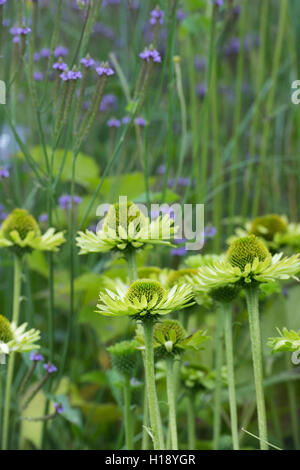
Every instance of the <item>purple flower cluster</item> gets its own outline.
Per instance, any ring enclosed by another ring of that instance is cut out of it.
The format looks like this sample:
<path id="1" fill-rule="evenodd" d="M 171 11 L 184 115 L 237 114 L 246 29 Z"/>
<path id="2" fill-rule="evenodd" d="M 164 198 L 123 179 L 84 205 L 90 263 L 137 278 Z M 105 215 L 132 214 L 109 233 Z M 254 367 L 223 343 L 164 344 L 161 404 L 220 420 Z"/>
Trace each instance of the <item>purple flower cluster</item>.
<path id="1" fill-rule="evenodd" d="M 9 169 L 7 167 L 3 167 L 1 168 L 0 166 L 0 181 L 3 178 L 8 178 L 10 176 Z"/>
<path id="2" fill-rule="evenodd" d="M 112 68 L 105 64 L 100 64 L 96 69 L 97 74 L 100 76 L 107 75 L 105 76 L 110 76 L 114 74 L 114 70 Z"/>
<path id="3" fill-rule="evenodd" d="M 80 63 L 84 65 L 84 67 L 88 69 L 89 68 L 93 67 L 95 65 L 95 61 L 90 57 L 88 56 L 86 57 L 81 59 L 80 62 Z"/>
<path id="4" fill-rule="evenodd" d="M 107 125 L 110 128 L 119 128 L 121 124 L 120 120 L 115 118 L 112 118 L 108 120 Z"/>
<path id="5" fill-rule="evenodd" d="M 37 81 L 42 81 L 44 77 L 43 73 L 38 71 L 35 71 L 33 75 L 34 80 Z"/>
<path id="6" fill-rule="evenodd" d="M 30 355 L 30 360 L 34 362 L 44 361 L 44 358 L 42 354 L 38 352 L 32 352 Z"/>
<path id="7" fill-rule="evenodd" d="M 164 23 L 164 11 L 158 7 L 151 11 L 150 16 L 150 23 L 151 25 L 162 24 Z"/>
<path id="8" fill-rule="evenodd" d="M 139 55 L 140 58 L 149 62 L 149 61 L 151 58 L 154 63 L 161 63 L 161 57 L 158 51 L 154 49 L 145 48 Z"/>
<path id="9" fill-rule="evenodd" d="M 20 27 L 15 26 L 11 28 L 10 29 L 10 33 L 12 34 L 14 43 L 19 43 L 20 41 L 21 36 L 25 36 L 29 34 L 31 31 L 31 29 L 25 25 L 24 24 Z"/>
<path id="10" fill-rule="evenodd" d="M 157 169 L 157 173 L 162 175 L 165 174 L 166 170 L 166 166 L 163 164 L 161 165 L 159 165 Z"/>
<path id="11" fill-rule="evenodd" d="M 54 54 L 55 58 L 63 57 L 67 56 L 69 52 L 68 48 L 67 48 L 63 46 L 59 46 L 55 49 Z"/>
<path id="12" fill-rule="evenodd" d="M 105 112 L 111 109 L 116 105 L 117 101 L 117 99 L 115 95 L 111 94 L 108 94 L 103 96 L 100 106 L 100 110 L 101 112 Z"/>
<path id="13" fill-rule="evenodd" d="M 48 48 L 44 48 L 39 52 L 35 52 L 34 55 L 34 61 L 36 62 L 40 60 L 41 59 L 46 58 L 46 59 L 50 57 L 51 53 L 51 50 Z"/>
<path id="14" fill-rule="evenodd" d="M 65 411 L 65 407 L 60 403 L 55 402 L 54 404 L 54 408 L 55 408 L 57 414 L 60 414 L 64 412 Z"/>
<path id="15" fill-rule="evenodd" d="M 51 374 L 57 372 L 57 367 L 52 363 L 48 363 L 43 365 L 44 369 L 49 373 L 47 374 Z"/>
<path id="16" fill-rule="evenodd" d="M 55 70 L 61 71 L 63 72 L 67 70 L 68 69 L 68 65 L 62 61 L 60 59 L 59 61 L 54 63 L 52 67 Z"/>
<path id="17" fill-rule="evenodd" d="M 115 35 L 112 29 L 104 24 L 99 22 L 94 25 L 94 33 L 96 34 L 100 34 L 105 37 L 105 38 L 110 40 L 114 40 L 115 36 Z"/>
<path id="18" fill-rule="evenodd" d="M 47 223 L 48 221 L 48 215 L 45 213 L 44 213 L 40 215 L 39 218 L 38 217 L 39 222 L 43 223 Z"/>
<path id="19" fill-rule="evenodd" d="M 0 5 L 4 5 L 5 4 L 7 0 L 0 0 Z"/>
<path id="20" fill-rule="evenodd" d="M 61 77 L 62 81 L 65 81 L 78 80 L 82 78 L 82 74 L 80 71 L 72 70 L 66 70 L 60 75 L 60 79 Z"/>
<path id="21" fill-rule="evenodd" d="M 202 83 L 198 84 L 196 88 L 196 92 L 197 96 L 201 99 L 205 99 L 204 98 L 206 94 L 207 90 L 206 84 Z"/>
<path id="22" fill-rule="evenodd" d="M 72 207 L 72 196 L 70 195 L 62 195 L 61 197 L 60 195 L 58 202 L 61 209 L 66 210 L 70 210 Z M 80 196 L 74 196 L 73 199 L 73 204 L 77 205 L 81 203 L 82 199 Z"/>
<path id="23" fill-rule="evenodd" d="M 172 187 L 174 186 L 177 181 L 177 185 L 186 187 L 190 185 L 191 183 L 191 179 L 188 177 L 180 177 L 176 180 L 175 178 L 169 178 L 167 184 L 167 186 L 171 188 Z"/>

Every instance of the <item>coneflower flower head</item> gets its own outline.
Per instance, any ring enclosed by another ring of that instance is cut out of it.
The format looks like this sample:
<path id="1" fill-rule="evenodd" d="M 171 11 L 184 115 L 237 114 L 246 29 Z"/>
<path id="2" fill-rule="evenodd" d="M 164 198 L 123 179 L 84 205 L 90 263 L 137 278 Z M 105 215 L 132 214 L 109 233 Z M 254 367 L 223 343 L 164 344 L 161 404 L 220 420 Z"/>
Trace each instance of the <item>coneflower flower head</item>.
<path id="1" fill-rule="evenodd" d="M 3 222 L 0 228 L 0 247 L 7 247 L 20 256 L 35 249 L 44 251 L 56 251 L 61 244 L 65 242 L 65 240 L 62 232 L 55 233 L 55 228 L 50 228 L 42 235 L 37 222 L 34 217 L 30 215 L 28 211 L 24 209 L 15 209 Z"/>
<path id="2" fill-rule="evenodd" d="M 8 319 L 2 315 L 0 315 L 0 342 L 7 343 L 13 339 L 13 333 L 11 327 L 11 325 Z"/>
<path id="3" fill-rule="evenodd" d="M 264 261 L 266 258 L 272 256 L 262 241 L 258 239 L 255 235 L 250 235 L 234 241 L 230 246 L 227 252 L 227 259 L 232 266 L 238 267 L 243 271 L 247 264 L 252 264 L 256 258 L 260 261 Z"/>
<path id="4" fill-rule="evenodd" d="M 170 313 L 175 310 L 187 307 L 193 304 L 192 297 L 192 289 L 188 286 L 175 286 L 170 290 L 165 289 L 158 281 L 150 279 L 141 279 L 131 284 L 127 292 L 117 287 L 115 292 L 106 289 L 106 292 L 100 292 L 99 301 L 97 308 L 102 315 L 115 317 L 122 316 L 132 316 L 137 319 L 154 319 L 159 315 L 164 315 Z"/>
<path id="5" fill-rule="evenodd" d="M 274 214 L 264 216 L 255 218 L 252 222 L 249 231 L 249 233 L 257 236 L 261 236 L 268 241 L 272 241 L 277 233 L 286 233 L 288 228 L 287 222 L 285 218 L 275 214 Z"/>

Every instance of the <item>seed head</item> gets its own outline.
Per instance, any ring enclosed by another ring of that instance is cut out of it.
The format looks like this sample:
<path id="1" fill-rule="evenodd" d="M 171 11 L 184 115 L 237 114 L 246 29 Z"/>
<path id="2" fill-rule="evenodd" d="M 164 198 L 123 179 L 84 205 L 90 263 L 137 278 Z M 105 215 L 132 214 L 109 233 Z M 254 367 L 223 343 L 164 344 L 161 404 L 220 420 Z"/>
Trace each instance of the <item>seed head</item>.
<path id="1" fill-rule="evenodd" d="M 285 233 L 287 230 L 287 223 L 281 216 L 274 214 L 264 216 L 255 218 L 252 223 L 251 227 L 249 231 L 252 234 L 259 236 L 263 236 L 267 241 L 272 241 L 276 233 Z"/>
<path id="2" fill-rule="evenodd" d="M 258 239 L 255 235 L 251 235 L 238 239 L 232 242 L 227 252 L 227 259 L 232 266 L 238 267 L 243 271 L 248 263 L 252 263 L 256 257 L 260 261 L 264 261 L 270 254 L 270 253 L 262 241 Z"/>
<path id="3" fill-rule="evenodd" d="M 166 291 L 158 281 L 147 279 L 142 279 L 132 283 L 126 295 L 127 299 L 131 302 L 134 303 L 135 300 L 141 301 L 144 296 L 148 303 L 153 300 L 154 296 L 157 296 L 157 304 L 166 296 Z"/>
<path id="4" fill-rule="evenodd" d="M 2 315 L 0 315 L 0 341 L 6 343 L 7 343 L 13 339 L 13 334 L 10 323 L 7 318 Z"/>

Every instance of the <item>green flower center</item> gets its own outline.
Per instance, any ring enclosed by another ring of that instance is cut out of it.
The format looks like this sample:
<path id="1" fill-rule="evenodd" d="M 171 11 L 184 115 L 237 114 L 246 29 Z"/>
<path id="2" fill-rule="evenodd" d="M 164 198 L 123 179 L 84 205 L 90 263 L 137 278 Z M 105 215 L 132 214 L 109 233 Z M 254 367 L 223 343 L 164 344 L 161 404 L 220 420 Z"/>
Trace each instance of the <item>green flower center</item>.
<path id="1" fill-rule="evenodd" d="M 251 227 L 249 231 L 250 233 L 255 235 L 264 237 L 267 241 L 272 241 L 276 233 L 285 233 L 287 230 L 287 225 L 284 219 L 278 215 L 272 214 L 273 215 L 268 215 L 257 218 L 253 220 Z"/>
<path id="2" fill-rule="evenodd" d="M 270 253 L 262 241 L 258 239 L 255 235 L 251 235 L 235 240 L 230 246 L 227 252 L 227 259 L 232 266 L 238 267 L 243 271 L 248 263 L 252 263 L 256 257 L 260 261 L 264 261 L 270 254 Z"/>
<path id="3" fill-rule="evenodd" d="M 191 275 L 195 275 L 197 274 L 197 270 L 192 268 L 187 268 L 185 269 L 180 269 L 171 273 L 168 277 L 167 283 L 169 287 L 172 287 L 177 284 L 181 282 L 179 281 L 184 281 L 185 276 Z"/>
<path id="4" fill-rule="evenodd" d="M 24 240 L 29 232 L 34 232 L 37 236 L 41 233 L 38 225 L 34 217 L 29 214 L 27 210 L 23 209 L 15 209 L 4 221 L 1 228 L 5 236 L 10 240 L 10 233 L 13 231 L 17 231 L 21 239 Z"/>
<path id="5" fill-rule="evenodd" d="M 13 334 L 10 323 L 7 318 L 6 318 L 2 315 L 0 315 L 0 341 L 7 343 L 13 339 Z"/>
<path id="6" fill-rule="evenodd" d="M 135 300 L 141 301 L 144 295 L 148 303 L 152 300 L 155 295 L 157 295 L 157 304 L 166 296 L 166 291 L 158 281 L 146 279 L 140 279 L 142 280 L 135 281 L 130 287 L 126 295 L 127 299 L 131 302 Z"/>
<path id="7" fill-rule="evenodd" d="M 129 201 L 129 202 L 119 204 L 119 203 L 110 206 L 106 216 L 104 220 L 106 225 L 110 228 L 114 230 L 119 234 L 119 228 L 120 226 L 126 230 L 131 222 L 135 222 L 136 230 L 140 229 L 141 224 L 145 219 L 143 215 L 139 209 L 134 203 Z"/>

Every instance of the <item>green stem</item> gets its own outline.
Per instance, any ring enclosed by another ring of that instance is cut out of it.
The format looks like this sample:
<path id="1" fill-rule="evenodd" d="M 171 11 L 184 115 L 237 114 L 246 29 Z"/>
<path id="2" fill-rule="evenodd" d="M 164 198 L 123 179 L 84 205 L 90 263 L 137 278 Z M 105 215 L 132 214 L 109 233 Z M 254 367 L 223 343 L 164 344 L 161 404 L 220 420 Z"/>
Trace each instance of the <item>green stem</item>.
<path id="1" fill-rule="evenodd" d="M 188 450 L 195 450 L 196 448 L 196 436 L 195 415 L 195 397 L 194 395 L 191 391 L 188 395 L 187 415 L 188 435 Z"/>
<path id="2" fill-rule="evenodd" d="M 164 446 L 159 409 L 156 388 L 155 379 L 154 358 L 153 335 L 154 324 L 152 320 L 147 319 L 143 321 L 144 334 L 145 338 L 145 371 L 147 392 L 148 398 L 150 421 L 152 432 L 154 448 L 156 450 L 164 450 Z"/>
<path id="3" fill-rule="evenodd" d="M 148 402 L 147 393 L 147 389 L 145 386 L 144 390 L 144 394 L 143 413 L 143 423 L 142 442 L 142 450 L 148 450 L 149 446 L 149 434 L 147 430 L 147 429 L 149 425 L 149 419 Z"/>
<path id="4" fill-rule="evenodd" d="M 258 423 L 260 442 L 260 446 L 262 450 L 268 450 L 268 443 L 265 403 L 263 384 L 262 350 L 261 340 L 261 336 L 259 320 L 258 287 L 251 285 L 246 290 L 247 305 L 249 318 L 250 334 L 252 353 L 254 375 L 256 396 Z"/>
<path id="5" fill-rule="evenodd" d="M 221 429 L 221 415 L 222 405 L 221 401 L 222 383 L 222 368 L 223 346 L 223 312 L 221 308 L 218 308 L 217 313 L 216 345 L 215 367 L 216 381 L 215 385 L 214 406 L 213 438 L 213 445 L 215 450 L 218 450 L 219 446 L 220 435 Z"/>
<path id="6" fill-rule="evenodd" d="M 171 444 L 172 450 L 178 450 L 177 426 L 176 421 L 176 415 L 175 392 L 175 386 L 174 365 L 174 361 L 172 357 L 171 358 L 167 358 L 166 363 L 166 372 L 167 392 L 169 412 L 169 422 L 171 438 Z"/>
<path id="7" fill-rule="evenodd" d="M 232 317 L 231 306 L 227 303 L 223 303 L 224 317 L 224 330 L 225 340 L 226 356 L 227 370 L 228 380 L 229 400 L 230 408 L 231 428 L 233 444 L 233 450 L 239 450 L 238 426 L 237 409 L 235 386 L 234 366 L 233 353 L 232 323 Z"/>
<path id="8" fill-rule="evenodd" d="M 128 450 L 132 450 L 134 449 L 133 438 L 133 427 L 131 411 L 131 391 L 130 378 L 126 376 L 124 382 L 124 389 L 123 387 L 124 395 L 124 413 L 125 429 L 126 449 Z"/>
<path id="9" fill-rule="evenodd" d="M 136 258 L 136 254 L 135 249 L 131 248 L 128 248 L 126 253 L 126 257 L 128 270 L 128 275 L 130 282 L 131 283 L 135 281 L 138 277 L 137 270 Z"/>
<path id="10" fill-rule="evenodd" d="M 13 377 L 15 357 L 15 353 L 12 352 L 9 359 L 7 375 L 6 382 L 3 424 L 2 450 L 7 450 L 8 446 L 9 426 L 9 421 L 11 398 L 11 390 Z M 22 258 L 16 255 L 14 257 L 14 283 L 13 306 L 13 313 L 12 320 L 17 326 L 19 321 L 20 301 L 21 289 L 22 267 Z"/>

